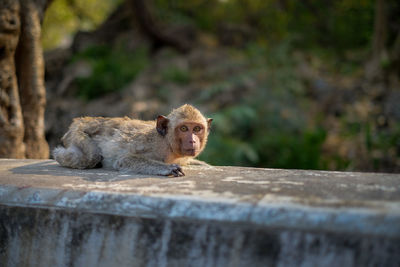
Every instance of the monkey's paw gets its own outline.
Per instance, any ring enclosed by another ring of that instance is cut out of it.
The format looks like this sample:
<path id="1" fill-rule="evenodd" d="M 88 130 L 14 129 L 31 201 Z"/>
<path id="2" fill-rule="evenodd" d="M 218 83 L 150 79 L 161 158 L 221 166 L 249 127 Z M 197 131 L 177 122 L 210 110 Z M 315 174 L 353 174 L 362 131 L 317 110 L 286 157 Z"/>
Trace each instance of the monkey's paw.
<path id="1" fill-rule="evenodd" d="M 162 170 L 162 175 L 178 177 L 181 176 L 185 176 L 185 175 L 181 167 L 177 164 L 169 164 L 171 165 L 167 165 L 165 170 L 163 172 Z"/>

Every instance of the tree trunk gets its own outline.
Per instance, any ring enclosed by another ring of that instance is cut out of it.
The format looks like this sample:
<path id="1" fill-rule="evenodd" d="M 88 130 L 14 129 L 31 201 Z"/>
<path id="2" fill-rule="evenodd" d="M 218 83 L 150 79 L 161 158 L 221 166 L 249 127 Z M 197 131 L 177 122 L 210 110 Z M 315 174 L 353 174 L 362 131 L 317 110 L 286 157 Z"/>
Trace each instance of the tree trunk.
<path id="1" fill-rule="evenodd" d="M 124 34 L 136 34 L 136 30 L 139 30 L 142 36 L 130 36 L 140 42 L 140 38 L 144 36 L 151 44 L 151 48 L 152 52 L 156 51 L 161 48 L 167 46 L 171 47 L 183 53 L 189 52 L 195 41 L 196 37 L 196 30 L 191 26 L 187 26 L 165 25 L 159 22 L 154 14 L 152 1 L 148 0 L 124 0 L 108 17 L 96 30 L 90 32 L 80 31 L 75 35 L 72 47 L 73 52 L 83 51 L 90 46 L 101 44 L 113 44 L 114 40 Z"/>
<path id="2" fill-rule="evenodd" d="M 20 15 L 19 17 L 20 6 L 18 2 L 13 0 L 6 0 L 0 3 L 0 157 L 21 158 L 25 158 L 25 146 L 23 142 L 24 132 L 23 122 L 18 90 L 14 58 L 19 38 L 20 30 Z"/>
<path id="3" fill-rule="evenodd" d="M 372 53 L 373 58 L 375 58 L 380 59 L 381 55 L 385 48 L 385 44 L 387 37 L 387 18 L 386 5 L 385 0 L 376 0 L 375 9 L 374 28 L 372 44 Z"/>
<path id="4" fill-rule="evenodd" d="M 0 135 L 0 157 L 21 158 L 49 158 L 49 149 L 44 134 L 44 119 L 45 97 L 43 56 L 40 43 L 41 25 L 45 9 L 52 0 L 1 0 L 0 5 L 0 123 L 1 128 Z"/>
<path id="5" fill-rule="evenodd" d="M 153 49 L 157 49 L 163 46 L 168 46 L 173 47 L 184 54 L 190 50 L 190 44 L 185 39 L 178 36 L 167 34 L 163 31 L 161 27 L 154 17 L 152 13 L 152 8 L 150 7 L 151 1 L 141 0 L 129 0 L 132 6 L 139 25 L 143 33 L 146 34 L 153 43 Z"/>
<path id="6" fill-rule="evenodd" d="M 48 1 L 40 0 L 20 0 L 21 6 L 21 29 L 20 38 L 16 53 L 16 69 L 18 80 L 19 91 L 21 96 L 21 105 L 24 122 L 24 142 L 26 147 L 25 156 L 28 158 L 49 158 L 49 148 L 45 138 L 44 115 L 46 96 L 44 81 L 44 71 L 43 54 L 40 41 L 41 31 L 41 24 Z"/>
<path id="7" fill-rule="evenodd" d="M 381 67 L 381 62 L 383 58 L 387 52 L 386 50 L 387 32 L 387 9 L 385 0 L 376 0 L 375 5 L 374 25 L 374 29 L 372 39 L 372 56 L 370 61 L 367 66 L 367 78 L 373 78 L 381 75 L 382 70 Z"/>

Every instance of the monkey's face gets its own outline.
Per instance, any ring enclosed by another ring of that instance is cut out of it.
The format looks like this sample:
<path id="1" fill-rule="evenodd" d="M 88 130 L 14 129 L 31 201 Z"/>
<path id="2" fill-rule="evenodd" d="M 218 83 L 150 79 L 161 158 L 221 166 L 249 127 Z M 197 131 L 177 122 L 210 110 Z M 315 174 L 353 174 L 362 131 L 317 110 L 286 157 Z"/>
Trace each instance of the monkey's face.
<path id="1" fill-rule="evenodd" d="M 211 118 L 206 119 L 197 109 L 189 105 L 184 105 L 179 108 L 174 110 L 166 117 L 161 115 L 157 117 L 156 124 L 156 129 L 159 134 L 166 139 L 175 157 L 195 157 L 201 153 L 206 144 L 212 120 Z"/>
<path id="2" fill-rule="evenodd" d="M 207 128 L 203 124 L 191 122 L 184 122 L 175 127 L 175 135 L 177 139 L 179 146 L 179 151 L 182 156 L 190 156 L 194 157 L 198 155 L 202 150 L 204 146 L 203 143 L 205 138 L 207 134 Z"/>

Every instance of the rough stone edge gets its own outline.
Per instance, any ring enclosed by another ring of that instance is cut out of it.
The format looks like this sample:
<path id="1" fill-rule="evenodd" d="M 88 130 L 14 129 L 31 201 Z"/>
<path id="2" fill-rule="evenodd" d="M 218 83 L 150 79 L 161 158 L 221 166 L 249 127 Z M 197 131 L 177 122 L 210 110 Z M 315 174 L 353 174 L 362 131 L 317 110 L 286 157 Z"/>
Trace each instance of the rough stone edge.
<path id="1" fill-rule="evenodd" d="M 254 224 L 261 227 L 282 228 L 312 231 L 323 231 L 348 234 L 363 234 L 376 235 L 394 238 L 400 238 L 400 209 L 397 205 L 390 213 L 362 208 L 330 208 L 312 207 L 288 203 L 260 203 L 256 204 L 246 203 L 238 203 L 233 201 L 198 198 L 191 196 L 186 197 L 182 196 L 165 195 L 154 197 L 135 194 L 118 193 L 95 191 L 85 191 L 30 188 L 23 188 L 2 185 L 0 189 L 0 205 L 34 208 L 47 208 L 64 209 L 92 213 L 107 214 L 145 218 L 163 218 L 193 220 L 209 220 L 222 222 Z"/>

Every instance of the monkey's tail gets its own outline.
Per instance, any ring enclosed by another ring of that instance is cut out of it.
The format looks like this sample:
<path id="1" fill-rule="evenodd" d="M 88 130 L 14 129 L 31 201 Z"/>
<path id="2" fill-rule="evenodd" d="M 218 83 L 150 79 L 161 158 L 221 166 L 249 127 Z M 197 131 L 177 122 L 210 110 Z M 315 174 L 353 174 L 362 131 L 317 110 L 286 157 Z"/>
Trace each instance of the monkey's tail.
<path id="1" fill-rule="evenodd" d="M 67 167 L 79 169 L 92 168 L 96 167 L 101 164 L 102 156 L 98 153 L 89 153 L 92 155 L 85 155 L 80 148 L 74 145 L 72 145 L 66 148 L 60 146 L 55 148 L 53 152 L 54 159 L 62 166 Z"/>

